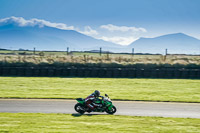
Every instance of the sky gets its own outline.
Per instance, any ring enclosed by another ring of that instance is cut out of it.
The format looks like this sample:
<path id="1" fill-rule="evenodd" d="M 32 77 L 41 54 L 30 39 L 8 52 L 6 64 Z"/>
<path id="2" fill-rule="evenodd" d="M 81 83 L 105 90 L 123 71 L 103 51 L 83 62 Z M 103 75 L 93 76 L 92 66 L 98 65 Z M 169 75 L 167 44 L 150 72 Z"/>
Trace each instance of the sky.
<path id="1" fill-rule="evenodd" d="M 20 17 L 26 20 L 30 20 L 34 18 L 52 23 L 61 23 L 68 27 L 72 27 L 72 29 L 92 37 L 99 39 L 101 39 L 123 45 L 127 45 L 141 37 L 154 37 L 166 34 L 177 33 L 181 32 L 194 37 L 200 39 L 200 0 L 0 0 L 0 19 L 8 18 L 13 16 L 16 17 Z"/>

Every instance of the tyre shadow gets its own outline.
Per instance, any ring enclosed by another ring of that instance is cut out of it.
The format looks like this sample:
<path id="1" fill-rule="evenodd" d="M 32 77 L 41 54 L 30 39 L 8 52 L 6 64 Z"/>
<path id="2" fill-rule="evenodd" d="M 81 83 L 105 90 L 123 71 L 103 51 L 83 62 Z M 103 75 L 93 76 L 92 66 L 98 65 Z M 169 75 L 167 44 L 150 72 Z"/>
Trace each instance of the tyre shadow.
<path id="1" fill-rule="evenodd" d="M 75 117 L 88 116 L 101 115 L 111 115 L 109 114 L 82 114 L 78 113 L 74 113 L 71 115 Z"/>

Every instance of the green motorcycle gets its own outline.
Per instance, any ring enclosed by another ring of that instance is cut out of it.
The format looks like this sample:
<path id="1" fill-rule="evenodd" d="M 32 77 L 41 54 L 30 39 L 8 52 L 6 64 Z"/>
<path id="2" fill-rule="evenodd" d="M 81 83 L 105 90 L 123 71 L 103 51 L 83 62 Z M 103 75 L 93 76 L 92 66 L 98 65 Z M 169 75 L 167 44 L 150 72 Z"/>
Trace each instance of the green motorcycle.
<path id="1" fill-rule="evenodd" d="M 101 98 L 103 99 L 97 99 L 95 102 L 95 104 L 100 104 L 103 106 L 95 108 L 96 109 L 92 112 L 107 112 L 109 114 L 113 114 L 117 111 L 116 107 L 112 104 L 112 102 L 107 94 L 104 95 L 106 96 Z M 79 98 L 75 99 L 79 102 L 74 106 L 74 108 L 78 113 L 83 114 L 86 112 L 90 113 L 91 112 L 89 108 L 86 106 L 85 99 L 81 98 Z"/>

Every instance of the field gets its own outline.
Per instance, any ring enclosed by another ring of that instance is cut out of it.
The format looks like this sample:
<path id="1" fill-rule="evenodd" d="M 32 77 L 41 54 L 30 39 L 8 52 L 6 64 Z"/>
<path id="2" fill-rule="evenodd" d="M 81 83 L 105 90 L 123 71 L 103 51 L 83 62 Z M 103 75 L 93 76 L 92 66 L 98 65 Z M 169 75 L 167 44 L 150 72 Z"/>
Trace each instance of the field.
<path id="1" fill-rule="evenodd" d="M 114 132 L 118 133 L 125 132 L 132 132 L 136 133 L 147 132 L 153 132 L 157 133 L 159 132 L 163 132 L 178 133 L 176 132 L 187 133 L 185 132 L 195 133 L 200 132 L 200 126 L 199 119 L 183 118 L 172 118 L 150 117 L 140 117 L 108 115 L 82 115 L 82 116 L 75 114 L 70 115 L 66 114 L 50 114 L 28 113 L 0 113 L 0 132 L 37 132 L 35 133 L 42 132 L 68 132 L 72 133 L 83 132 L 94 132 L 98 133 L 107 132 Z"/>
<path id="2" fill-rule="evenodd" d="M 172 79 L 138 79 L 116 78 L 63 78 L 33 77 L 0 77 L 0 97 L 3 98 L 58 98 L 75 99 L 81 97 L 85 97 L 92 93 L 93 91 L 97 89 L 101 91 L 102 95 L 106 93 L 110 95 L 111 99 L 124 100 L 130 100 L 153 101 L 163 101 L 186 102 L 200 102 L 200 80 Z"/>
<path id="3" fill-rule="evenodd" d="M 83 78 L 45 77 L 0 77 L 0 98 L 46 98 L 69 99 L 75 99 L 80 97 L 85 98 L 95 90 L 97 89 L 101 91 L 103 96 L 106 92 L 112 100 L 127 100 L 150 101 L 190 102 L 196 102 L 200 103 L 200 80 L 182 79 L 142 79 L 120 78 Z M 118 115 L 94 115 L 62 114 L 25 113 L 0 113 L 0 132 L 75 132 L 120 132 L 135 132 L 133 133 L 142 132 L 200 132 L 200 128 L 199 119 L 185 118 L 172 118 L 150 117 L 116 116 Z M 91 53 L 75 52 L 67 54 L 66 52 L 42 52 L 36 51 L 34 56 L 32 51 L 0 51 L 0 66 L 38 66 L 45 65 L 64 66 L 64 67 L 76 64 L 80 65 L 84 64 L 91 66 L 102 64 L 107 67 L 125 66 L 134 67 L 139 64 L 146 65 L 152 66 L 152 64 L 156 66 L 173 67 L 186 66 L 199 68 L 200 62 L 200 56 L 176 55 L 169 55 L 165 56 L 161 55 L 142 55 L 120 54 L 102 54 L 100 57 L 99 53 Z"/>
<path id="4" fill-rule="evenodd" d="M 37 65 L 46 64 L 44 65 L 53 64 L 59 66 L 65 66 L 71 63 L 88 64 L 86 63 L 93 64 L 102 64 L 100 63 L 108 64 L 112 66 L 114 66 L 118 64 L 123 65 L 147 64 L 151 64 L 162 65 L 168 67 L 172 64 L 174 68 L 178 65 L 184 65 L 199 66 L 200 64 L 200 56 L 184 55 L 166 55 L 168 56 L 160 55 L 142 55 L 122 54 L 103 53 L 100 57 L 99 53 L 76 52 L 71 52 L 68 54 L 65 52 L 42 52 L 36 51 L 34 55 L 32 51 L 10 51 L 0 50 L 0 65 L 13 64 L 20 66 L 18 65 Z"/>

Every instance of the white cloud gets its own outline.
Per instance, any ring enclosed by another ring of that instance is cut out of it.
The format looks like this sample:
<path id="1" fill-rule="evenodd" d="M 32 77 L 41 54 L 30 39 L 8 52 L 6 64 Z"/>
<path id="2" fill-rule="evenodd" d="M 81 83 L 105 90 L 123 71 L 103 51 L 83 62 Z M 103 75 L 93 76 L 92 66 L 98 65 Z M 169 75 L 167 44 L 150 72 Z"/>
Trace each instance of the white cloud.
<path id="1" fill-rule="evenodd" d="M 101 25 L 100 28 L 108 30 L 112 32 L 116 31 L 127 32 L 129 31 L 134 32 L 147 32 L 146 29 L 142 28 L 131 27 L 123 26 L 118 26 L 110 24 L 106 25 Z"/>
<path id="2" fill-rule="evenodd" d="M 110 37 L 103 36 L 98 39 L 102 39 L 102 40 L 111 42 L 123 45 L 127 45 L 138 39 L 139 38 L 129 37 L 122 37 L 118 36 Z"/>
<path id="3" fill-rule="evenodd" d="M 66 24 L 60 23 L 52 23 L 48 21 L 34 18 L 29 20 L 25 20 L 25 19 L 21 17 L 17 17 L 11 16 L 13 17 L 3 18 L 5 19 L 0 19 L 0 24 L 8 23 L 12 23 L 14 22 L 15 24 L 19 24 L 17 25 L 22 27 L 27 26 L 36 26 L 43 27 L 45 26 L 52 27 L 65 30 L 74 30 L 74 27 L 72 26 L 67 26 Z"/>
<path id="4" fill-rule="evenodd" d="M 139 38 L 143 34 L 147 32 L 148 31 L 144 28 L 129 27 L 125 26 L 118 26 L 110 24 L 106 25 L 102 25 L 95 29 L 93 29 L 89 26 L 85 26 L 83 30 L 76 29 L 76 31 L 87 35 L 97 39 L 102 39 L 102 40 L 118 44 L 123 45 L 128 45 Z"/>
<path id="5" fill-rule="evenodd" d="M 144 28 L 140 28 L 124 26 L 117 26 L 112 24 L 108 24 L 106 25 L 102 25 L 99 27 L 102 32 L 101 36 L 98 36 L 98 38 L 103 40 L 115 43 L 122 45 L 128 45 L 139 38 L 148 31 Z"/>
<path id="6" fill-rule="evenodd" d="M 93 29 L 89 26 L 85 26 L 83 31 L 82 31 L 78 29 L 77 31 L 79 31 L 81 33 L 85 34 L 89 36 L 95 36 L 99 34 L 96 30 Z"/>

